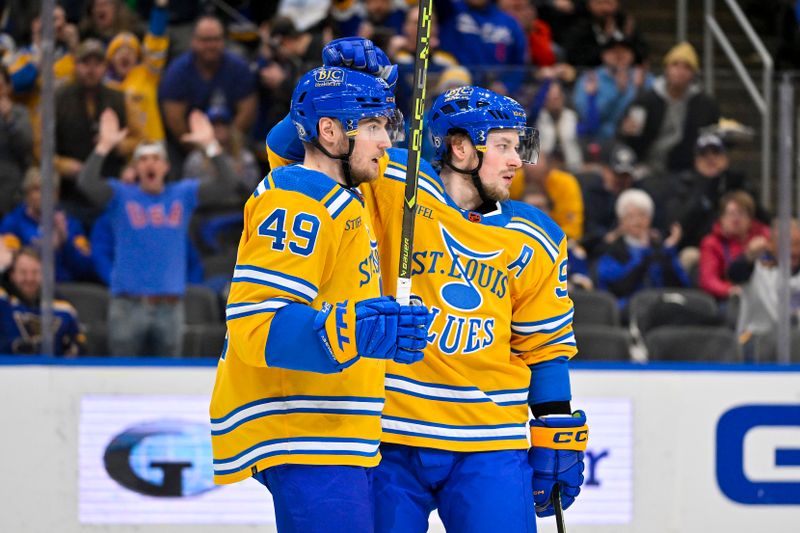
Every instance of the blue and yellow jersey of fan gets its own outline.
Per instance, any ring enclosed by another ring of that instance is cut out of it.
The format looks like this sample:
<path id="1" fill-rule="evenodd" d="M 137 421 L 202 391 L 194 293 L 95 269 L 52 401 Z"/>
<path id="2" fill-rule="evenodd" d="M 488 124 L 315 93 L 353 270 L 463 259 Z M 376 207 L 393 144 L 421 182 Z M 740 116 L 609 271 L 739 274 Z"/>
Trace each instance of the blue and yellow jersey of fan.
<path id="1" fill-rule="evenodd" d="M 420 168 L 413 256 L 413 290 L 436 313 L 423 361 L 410 365 L 388 363 L 382 440 L 386 442 L 457 451 L 478 451 L 527 448 L 528 396 L 531 378 L 530 365 L 546 364 L 558 358 L 571 358 L 577 351 L 572 328 L 573 306 L 567 292 L 567 254 L 565 233 L 546 215 L 534 207 L 512 201 L 500 203 L 495 211 L 482 215 L 460 209 L 449 196 L 433 168 L 423 160 Z M 384 177 L 362 189 L 377 232 L 384 293 L 395 294 L 407 156 L 407 150 L 390 149 L 381 162 Z M 279 153 L 286 161 L 292 154 L 294 128 L 288 120 L 275 127 L 269 138 L 271 161 L 280 164 Z"/>
<path id="2" fill-rule="evenodd" d="M 273 170 L 260 184 L 245 206 L 244 224 L 226 312 L 228 332 L 225 348 L 220 360 L 210 408 L 215 482 L 233 483 L 271 466 L 289 463 L 297 464 L 375 466 L 379 461 L 380 415 L 384 405 L 384 360 L 360 359 L 340 373 L 322 374 L 268 367 L 268 341 L 280 340 L 291 358 L 309 347 L 292 343 L 293 330 L 311 328 L 311 324 L 294 323 L 273 329 L 277 309 L 296 302 L 319 310 L 323 304 L 380 297 L 380 272 L 375 235 L 370 216 L 359 193 L 344 188 L 325 175 L 297 164 Z"/>

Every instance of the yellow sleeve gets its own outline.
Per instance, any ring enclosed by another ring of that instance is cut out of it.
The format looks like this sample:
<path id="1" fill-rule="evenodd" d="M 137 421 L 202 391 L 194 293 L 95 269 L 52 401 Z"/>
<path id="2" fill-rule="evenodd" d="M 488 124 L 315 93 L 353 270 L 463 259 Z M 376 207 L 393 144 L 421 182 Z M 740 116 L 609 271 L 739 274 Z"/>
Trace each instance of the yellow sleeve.
<path id="1" fill-rule="evenodd" d="M 550 215 L 571 240 L 577 240 L 583 237 L 584 215 L 583 197 L 580 185 L 575 177 L 563 171 L 553 171 L 547 182 L 546 188 L 553 205 Z"/>
<path id="2" fill-rule="evenodd" d="M 286 305 L 297 303 L 310 306 L 317 296 L 320 286 L 333 273 L 337 244 L 341 239 L 341 232 L 323 205 L 297 192 L 272 189 L 250 199 L 245 207 L 245 226 L 241 238 L 226 311 L 229 349 L 249 365 L 267 367 L 265 357 L 266 345 L 275 313 Z"/>
<path id="3" fill-rule="evenodd" d="M 522 288 L 517 299 L 513 303 L 513 312 L 511 345 L 513 353 L 517 354 L 526 364 L 531 365 L 563 356 L 570 358 L 576 354 L 575 338 L 572 330 L 573 304 L 567 292 L 567 239 L 563 238 L 558 247 L 558 257 L 552 263 L 545 253 L 534 249 L 533 258 L 526 267 L 512 275 L 519 275 L 512 281 Z"/>
<path id="4" fill-rule="evenodd" d="M 166 63 L 169 40 L 168 36 L 156 36 L 148 32 L 145 36 L 144 41 L 144 46 L 143 63 L 147 68 L 149 74 L 159 79 Z"/>

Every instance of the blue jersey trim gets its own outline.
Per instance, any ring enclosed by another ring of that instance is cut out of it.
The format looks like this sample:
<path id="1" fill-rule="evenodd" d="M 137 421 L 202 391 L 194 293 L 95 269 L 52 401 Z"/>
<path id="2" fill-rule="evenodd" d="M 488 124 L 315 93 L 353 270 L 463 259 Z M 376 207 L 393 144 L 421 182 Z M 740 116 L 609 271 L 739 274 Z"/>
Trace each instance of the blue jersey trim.
<path id="1" fill-rule="evenodd" d="M 435 440 L 459 441 L 468 442 L 493 441 L 511 441 L 518 440 L 523 442 L 527 442 L 527 438 L 523 437 L 506 436 L 486 437 L 461 437 L 438 435 L 433 435 L 405 430 L 382 428 L 383 433 L 388 433 L 425 438 Z"/>
<path id="2" fill-rule="evenodd" d="M 536 334 L 551 334 L 561 330 L 571 324 L 572 315 L 574 314 L 574 308 L 570 308 L 570 310 L 561 315 L 539 321 L 527 322 L 511 322 L 511 329 L 514 334 L 525 336 Z M 554 324 L 553 327 L 538 329 L 536 331 L 528 332 L 521 331 L 519 328 L 533 327 L 548 324 Z"/>
<path id="3" fill-rule="evenodd" d="M 214 459 L 212 464 L 220 464 L 234 461 L 263 446 L 274 444 L 293 442 L 329 442 L 352 443 L 373 445 L 378 446 L 381 442 L 378 440 L 373 440 L 356 438 L 336 437 L 298 437 L 296 438 L 282 438 L 263 441 L 252 446 L 242 451 L 234 456 L 222 459 Z M 304 454 L 308 452 L 300 451 L 298 452 L 283 452 L 286 453 L 299 453 Z M 328 453 L 326 451 L 320 453 Z M 256 462 L 254 459 L 252 462 Z M 236 469 L 237 471 L 242 469 Z"/>
<path id="4" fill-rule="evenodd" d="M 423 399 L 435 401 L 454 403 L 488 403 L 492 402 L 491 398 L 449 398 L 433 396 L 422 393 L 400 389 L 392 386 L 386 385 L 385 390 Z"/>
<path id="5" fill-rule="evenodd" d="M 262 454 L 249 461 L 240 468 L 224 470 L 214 470 L 215 475 L 220 476 L 240 472 L 251 467 L 256 463 L 267 458 L 280 455 L 317 455 L 340 456 L 352 456 L 373 457 L 378 455 L 379 451 L 371 452 L 365 452 L 342 450 L 306 450 L 298 451 L 276 450 L 278 451 L 269 452 Z"/>
<path id="6" fill-rule="evenodd" d="M 573 330 L 546 343 L 542 346 L 550 346 L 560 344 L 571 346 L 576 346 L 576 343 Z"/>
<path id="7" fill-rule="evenodd" d="M 248 422 L 257 419 L 265 418 L 270 416 L 292 414 L 298 413 L 303 414 L 322 414 L 329 415 L 333 414 L 340 415 L 367 416 L 380 417 L 382 413 L 365 410 L 354 410 L 334 408 L 327 409 L 323 408 L 313 409 L 315 408 L 291 408 L 278 411 L 254 414 L 243 419 L 230 427 L 223 430 L 212 430 L 210 435 L 214 436 L 223 435 L 231 432 Z"/>
<path id="8" fill-rule="evenodd" d="M 529 205 L 519 201 L 510 200 L 503 203 L 504 207 L 508 207 L 511 212 L 512 217 L 516 216 L 526 220 L 544 230 L 546 236 L 557 246 L 564 240 L 566 236 L 564 232 L 551 217 L 536 207 Z"/>
<path id="9" fill-rule="evenodd" d="M 416 424 L 431 427 L 450 429 L 475 430 L 490 429 L 519 428 L 523 428 L 527 425 L 524 423 L 501 424 L 493 425 L 458 425 L 444 424 L 422 421 L 414 419 L 392 416 L 383 415 L 383 419 Z"/>
<path id="10" fill-rule="evenodd" d="M 328 176 L 318 171 L 306 168 L 300 165 L 291 165 L 280 167 L 271 171 L 272 181 L 276 189 L 300 193 L 319 202 L 321 202 L 330 192 L 334 187 L 341 187 L 337 182 Z"/>
<path id="11" fill-rule="evenodd" d="M 385 377 L 388 378 L 396 379 L 423 386 L 427 386 L 458 391 L 480 391 L 480 389 L 474 386 L 458 386 L 439 384 L 419 381 L 404 376 L 386 373 Z"/>
<path id="12" fill-rule="evenodd" d="M 220 418 L 211 418 L 210 423 L 220 423 L 224 422 L 238 413 L 255 406 L 284 401 L 306 400 L 319 401 L 341 401 L 371 403 L 384 403 L 384 400 L 380 398 L 375 398 L 352 396 L 323 396 L 301 395 L 288 396 L 256 400 L 242 405 Z"/>

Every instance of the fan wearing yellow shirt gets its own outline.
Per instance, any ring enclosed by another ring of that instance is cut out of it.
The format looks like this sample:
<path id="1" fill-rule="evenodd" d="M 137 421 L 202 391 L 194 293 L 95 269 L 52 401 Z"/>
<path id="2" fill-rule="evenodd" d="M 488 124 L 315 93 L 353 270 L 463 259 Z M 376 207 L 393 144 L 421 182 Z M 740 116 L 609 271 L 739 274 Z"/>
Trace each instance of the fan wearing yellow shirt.
<path id="1" fill-rule="evenodd" d="M 157 93 L 162 71 L 166 63 L 169 39 L 166 35 L 166 29 L 169 17 L 168 0 L 156 0 L 151 12 L 148 30 L 145 36 L 143 46 L 135 35 L 129 32 L 120 32 L 108 45 L 106 56 L 109 66 L 105 82 L 107 86 L 125 94 L 126 114 L 129 128 L 150 142 L 162 142 L 165 136 L 158 103 Z"/>
<path id="2" fill-rule="evenodd" d="M 407 365 L 421 359 L 431 317 L 424 306 L 400 306 L 394 299 L 381 295 L 381 274 L 374 225 L 357 187 L 379 177 L 378 162 L 403 124 L 396 109 L 393 94 L 384 80 L 346 68 L 316 68 L 301 78 L 292 97 L 291 117 L 304 149 L 303 163 L 275 169 L 262 181 L 244 207 L 244 224 L 226 312 L 228 335 L 220 361 L 210 407 L 215 482 L 230 483 L 253 477 L 267 487 L 273 496 L 279 532 L 311 532 L 372 533 L 374 529 L 371 483 L 373 467 L 379 462 L 380 416 L 384 401 L 384 373 L 388 359 Z"/>

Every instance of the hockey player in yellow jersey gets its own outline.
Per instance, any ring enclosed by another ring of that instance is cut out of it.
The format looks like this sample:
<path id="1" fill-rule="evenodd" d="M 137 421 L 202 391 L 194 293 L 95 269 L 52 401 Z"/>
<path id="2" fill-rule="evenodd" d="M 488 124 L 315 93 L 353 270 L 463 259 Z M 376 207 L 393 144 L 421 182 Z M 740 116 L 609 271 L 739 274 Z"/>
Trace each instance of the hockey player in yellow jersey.
<path id="1" fill-rule="evenodd" d="M 272 492 L 279 531 L 371 533 L 374 527 L 370 469 L 379 462 L 380 416 L 384 401 L 383 385 L 386 360 L 409 364 L 421 358 L 430 317 L 426 307 L 400 306 L 393 298 L 381 296 L 380 266 L 374 227 L 356 186 L 378 178 L 378 161 L 391 145 L 392 133 L 402 128 L 402 116 L 396 110 L 392 92 L 382 79 L 345 68 L 317 68 L 302 77 L 293 95 L 291 116 L 305 149 L 303 163 L 273 170 L 260 184 L 245 206 L 243 231 L 226 312 L 228 335 L 218 368 L 210 409 L 215 482 L 228 484 L 253 476 Z"/>
<path id="2" fill-rule="evenodd" d="M 449 532 L 535 531 L 534 508 L 541 517 L 554 514 L 550 501 L 553 489 L 558 486 L 565 508 L 573 502 L 583 481 L 583 455 L 588 435 L 584 413 L 571 413 L 568 361 L 577 351 L 572 330 L 572 304 L 566 289 L 566 242 L 564 234 L 551 219 L 536 208 L 507 200 L 512 176 L 523 163 L 535 161 L 535 133 L 525 127 L 525 111 L 514 101 L 478 87 L 463 87 L 446 93 L 438 99 L 429 115 L 442 178 L 423 160 L 421 164 L 413 262 L 413 290 L 427 303 L 435 316 L 423 362 L 404 367 L 390 363 L 387 372 L 381 461 L 375 475 L 376 532 L 425 532 L 430 512 L 437 507 Z M 377 230 L 385 292 L 392 295 L 397 274 L 406 151 L 389 148 L 384 179 L 362 187 Z M 267 137 L 272 162 L 293 159 L 292 131 L 284 120 Z M 528 406 L 536 417 L 529 425 L 533 446 L 528 448 Z"/>
<path id="3" fill-rule="evenodd" d="M 525 111 L 516 101 L 481 88 L 468 86 L 447 91 L 434 102 L 429 117 L 440 175 L 423 169 L 420 174 L 412 273 L 413 291 L 423 299 L 434 315 L 423 362 L 406 367 L 387 365 L 386 400 L 383 416 L 382 461 L 375 473 L 376 532 L 426 532 L 430 512 L 437 508 L 448 532 L 535 532 L 534 508 L 542 517 L 553 513 L 550 501 L 553 488 L 559 486 L 565 507 L 572 503 L 583 481 L 583 452 L 588 434 L 584 413 L 571 413 L 568 361 L 577 351 L 572 328 L 573 306 L 567 292 L 567 243 L 563 231 L 540 210 L 508 199 L 508 191 L 517 168 L 535 162 L 539 144 L 535 131 L 525 126 Z M 385 176 L 392 179 L 363 187 L 378 230 L 385 293 L 392 295 L 397 274 L 401 218 L 396 207 L 403 197 L 405 169 L 403 152 L 392 149 Z M 529 426 L 534 446 L 528 450 L 528 406 L 536 417 Z"/>

